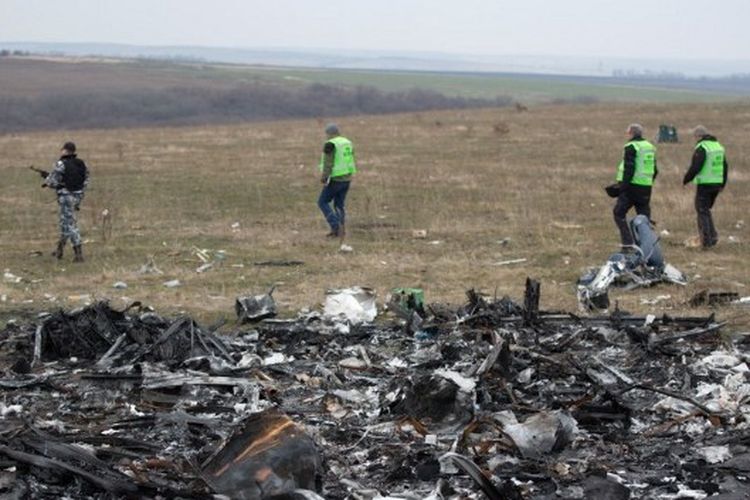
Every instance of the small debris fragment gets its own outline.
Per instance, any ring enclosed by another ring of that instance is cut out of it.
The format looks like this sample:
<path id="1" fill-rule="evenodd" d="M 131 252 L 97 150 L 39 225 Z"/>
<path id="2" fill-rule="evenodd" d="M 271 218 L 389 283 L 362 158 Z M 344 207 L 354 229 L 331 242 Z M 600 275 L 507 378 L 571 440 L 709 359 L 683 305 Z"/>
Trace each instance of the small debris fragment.
<path id="1" fill-rule="evenodd" d="M 266 294 L 261 295 L 238 297 L 235 303 L 235 310 L 239 324 L 254 322 L 277 316 L 277 307 L 272 295 L 274 288 L 273 286 Z"/>
<path id="2" fill-rule="evenodd" d="M 365 287 L 352 287 L 345 289 L 334 289 L 326 291 L 324 307 L 324 316 L 334 319 L 342 319 L 352 324 L 359 324 L 365 322 L 372 322 L 377 315 L 377 310 L 375 301 L 376 295 L 373 289 Z"/>
<path id="3" fill-rule="evenodd" d="M 19 276 L 17 276 L 12 273 L 7 269 L 5 269 L 3 277 L 4 277 L 4 281 L 8 283 L 21 283 L 24 279 Z"/>
<path id="4" fill-rule="evenodd" d="M 501 261 L 493 263 L 494 266 L 503 266 L 520 263 L 526 262 L 528 259 L 524 258 L 516 258 L 518 259 L 513 259 Z"/>

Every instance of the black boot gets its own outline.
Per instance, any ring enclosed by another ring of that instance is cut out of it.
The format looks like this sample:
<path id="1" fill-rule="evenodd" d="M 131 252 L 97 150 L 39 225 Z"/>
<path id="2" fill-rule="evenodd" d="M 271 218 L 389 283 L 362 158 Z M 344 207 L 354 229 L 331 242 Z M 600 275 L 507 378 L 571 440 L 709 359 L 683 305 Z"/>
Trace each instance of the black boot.
<path id="1" fill-rule="evenodd" d="M 82 253 L 82 249 L 81 245 L 78 245 L 73 247 L 74 253 L 74 257 L 73 262 L 83 262 L 84 258 Z"/>
<path id="2" fill-rule="evenodd" d="M 62 259 L 65 242 L 64 240 L 59 240 L 56 248 L 52 253 L 51 255 L 59 260 L 60 259 Z"/>

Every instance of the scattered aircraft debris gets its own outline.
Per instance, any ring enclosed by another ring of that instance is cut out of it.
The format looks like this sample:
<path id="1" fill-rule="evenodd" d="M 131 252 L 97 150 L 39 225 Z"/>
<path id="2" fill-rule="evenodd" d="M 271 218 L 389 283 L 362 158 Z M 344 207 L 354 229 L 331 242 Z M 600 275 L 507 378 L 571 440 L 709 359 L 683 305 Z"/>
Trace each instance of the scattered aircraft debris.
<path id="1" fill-rule="evenodd" d="M 608 293 L 610 287 L 616 286 L 629 290 L 634 288 L 651 286 L 657 283 L 666 282 L 682 285 L 687 284 L 687 277 L 673 266 L 665 262 L 657 236 L 654 232 L 650 222 L 646 216 L 638 215 L 629 222 L 636 243 L 629 252 L 624 251 L 612 254 L 603 266 L 591 269 L 578 279 L 577 293 L 579 308 L 585 312 L 601 309 L 608 309 L 610 305 Z"/>
<path id="2" fill-rule="evenodd" d="M 396 317 L 357 321 L 320 312 L 304 312 L 294 318 L 204 327 L 186 315 L 169 319 L 138 303 L 117 311 L 104 301 L 70 311 L 50 311 L 29 322 L 9 322 L 0 333 L 1 398 L 0 407 L 0 493 L 7 498 L 199 498 L 402 499 L 703 498 L 742 499 L 750 489 L 750 388 L 746 335 L 732 339 L 714 317 L 637 316 L 620 313 L 586 316 L 540 309 L 540 283 L 528 279 L 523 303 L 504 298 L 488 298 L 471 289 L 463 306 L 421 303 L 421 289 L 406 289 L 394 303 L 403 304 Z"/>

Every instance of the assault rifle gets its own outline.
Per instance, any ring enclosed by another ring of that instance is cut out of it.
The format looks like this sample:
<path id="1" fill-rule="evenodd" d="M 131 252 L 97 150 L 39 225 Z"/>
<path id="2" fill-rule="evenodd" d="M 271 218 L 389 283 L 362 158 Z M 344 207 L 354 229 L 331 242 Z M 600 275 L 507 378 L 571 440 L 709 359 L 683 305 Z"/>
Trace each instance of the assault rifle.
<path id="1" fill-rule="evenodd" d="M 49 172 L 45 170 L 39 169 L 37 168 L 32 165 L 31 164 L 28 168 L 33 171 L 39 173 L 39 174 L 45 181 L 49 174 Z M 46 182 L 44 182 L 41 186 L 42 188 L 46 187 Z"/>
<path id="2" fill-rule="evenodd" d="M 41 177 L 46 179 L 49 174 L 49 172 L 45 170 L 39 169 L 35 167 L 32 165 L 31 164 L 28 168 L 33 171 L 39 173 Z"/>

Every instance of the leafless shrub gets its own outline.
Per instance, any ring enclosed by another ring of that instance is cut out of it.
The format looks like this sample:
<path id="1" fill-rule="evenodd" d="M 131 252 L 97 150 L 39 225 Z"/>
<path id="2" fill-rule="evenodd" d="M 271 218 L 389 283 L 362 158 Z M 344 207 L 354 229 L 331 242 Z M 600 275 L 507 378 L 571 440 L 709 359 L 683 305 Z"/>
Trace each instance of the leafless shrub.
<path id="1" fill-rule="evenodd" d="M 510 132 L 510 128 L 508 124 L 504 122 L 498 122 L 494 124 L 493 125 L 493 131 L 498 135 L 502 136 L 506 135 Z"/>

